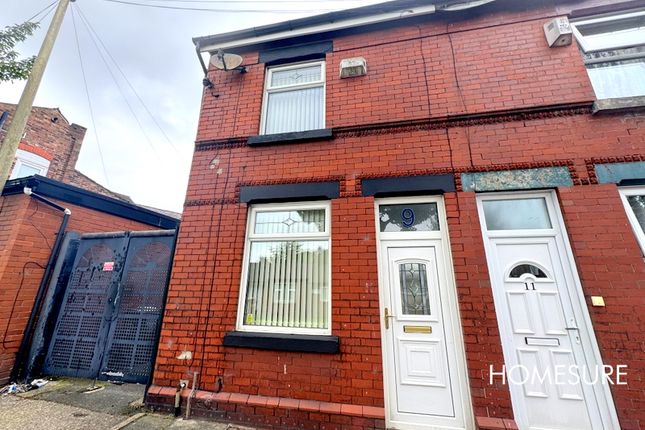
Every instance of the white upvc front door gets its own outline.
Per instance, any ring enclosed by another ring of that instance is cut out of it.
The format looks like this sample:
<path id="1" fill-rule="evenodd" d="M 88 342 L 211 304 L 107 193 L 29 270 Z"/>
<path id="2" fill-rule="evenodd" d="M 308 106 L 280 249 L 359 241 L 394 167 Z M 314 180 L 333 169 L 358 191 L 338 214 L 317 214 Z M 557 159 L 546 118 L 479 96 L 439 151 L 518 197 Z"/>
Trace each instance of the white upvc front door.
<path id="1" fill-rule="evenodd" d="M 449 249 L 445 215 L 442 199 L 438 197 L 377 200 L 376 206 L 379 241 L 379 268 L 382 338 L 387 427 L 394 429 L 469 429 L 474 427 L 467 380 L 462 337 Z"/>
<path id="2" fill-rule="evenodd" d="M 511 394 L 515 418 L 520 429 L 543 430 L 564 430 L 619 429 L 611 396 L 602 376 L 602 364 L 570 249 L 554 192 L 492 194 L 479 196 L 478 205 L 504 354 L 506 375 Z"/>

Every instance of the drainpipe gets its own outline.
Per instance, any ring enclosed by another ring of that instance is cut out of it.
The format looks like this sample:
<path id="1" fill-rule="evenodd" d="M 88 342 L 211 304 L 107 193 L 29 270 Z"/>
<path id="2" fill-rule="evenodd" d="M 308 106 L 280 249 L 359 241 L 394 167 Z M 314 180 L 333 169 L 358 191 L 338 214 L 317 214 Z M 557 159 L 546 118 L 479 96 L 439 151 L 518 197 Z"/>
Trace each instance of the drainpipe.
<path id="1" fill-rule="evenodd" d="M 41 309 L 43 300 L 46 294 L 51 276 L 59 253 L 63 242 L 63 237 L 71 215 L 71 211 L 44 197 L 34 192 L 28 187 L 24 187 L 24 193 L 41 202 L 64 213 L 63 219 L 61 223 L 46 266 L 44 274 L 41 280 L 26 328 L 17 354 L 15 363 L 11 375 L 10 380 L 15 381 L 19 378 L 23 378 L 27 379 L 30 376 L 24 374 L 26 368 L 25 363 L 34 329 Z"/>
<path id="2" fill-rule="evenodd" d="M 201 49 L 200 44 L 201 43 L 197 42 L 195 44 L 197 57 L 198 57 L 200 64 L 204 72 L 204 77 L 202 83 L 205 88 L 210 89 L 214 87 L 214 84 L 210 80 L 208 76 L 208 69 L 201 55 Z"/>

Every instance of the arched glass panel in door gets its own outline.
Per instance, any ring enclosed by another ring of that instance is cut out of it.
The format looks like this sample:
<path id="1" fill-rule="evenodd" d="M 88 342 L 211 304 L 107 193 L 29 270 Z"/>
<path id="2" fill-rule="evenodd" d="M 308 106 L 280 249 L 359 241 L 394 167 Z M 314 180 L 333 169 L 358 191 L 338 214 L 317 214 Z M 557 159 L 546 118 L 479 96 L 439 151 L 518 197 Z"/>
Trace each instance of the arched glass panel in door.
<path id="1" fill-rule="evenodd" d="M 425 263 L 404 263 L 399 265 L 399 272 L 401 293 L 402 313 L 406 315 L 430 315 L 429 295 L 427 279 L 427 268 Z"/>
<path id="2" fill-rule="evenodd" d="M 509 278 L 514 279 L 518 279 L 525 275 L 529 275 L 539 279 L 547 279 L 548 277 L 543 270 L 533 264 L 523 263 L 517 265 L 511 270 L 509 274 Z"/>

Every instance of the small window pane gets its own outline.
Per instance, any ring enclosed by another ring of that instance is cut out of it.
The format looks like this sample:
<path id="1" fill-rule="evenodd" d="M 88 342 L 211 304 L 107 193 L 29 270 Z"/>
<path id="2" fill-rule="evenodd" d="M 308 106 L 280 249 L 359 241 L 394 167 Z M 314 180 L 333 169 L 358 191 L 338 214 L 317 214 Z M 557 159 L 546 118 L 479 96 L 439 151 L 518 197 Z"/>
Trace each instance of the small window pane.
<path id="1" fill-rule="evenodd" d="M 591 50 L 597 50 L 610 49 L 619 47 L 632 46 L 645 43 L 645 15 L 627 18 L 581 25 L 577 26 L 578 30 Z"/>
<path id="2" fill-rule="evenodd" d="M 329 327 L 328 315 L 329 305 L 329 241 L 286 241 L 256 242 L 251 244 L 250 262 L 248 270 L 247 284 L 243 322 L 244 326 L 258 326 L 324 329 Z"/>
<path id="3" fill-rule="evenodd" d="M 421 231 L 439 231 L 439 219 L 436 203 L 424 203 L 422 204 L 405 204 L 383 205 L 379 206 L 380 232 L 386 232 Z"/>
<path id="4" fill-rule="evenodd" d="M 402 313 L 406 315 L 430 315 L 429 296 L 428 290 L 426 265 L 421 263 L 408 263 L 399 265 L 402 308 Z"/>
<path id="5" fill-rule="evenodd" d="M 320 64 L 292 69 L 284 70 L 276 70 L 271 73 L 271 86 L 272 88 L 290 85 L 306 84 L 313 82 L 317 82 L 322 80 L 322 69 Z"/>
<path id="6" fill-rule="evenodd" d="M 645 194 L 640 196 L 628 196 L 627 199 L 634 214 L 643 232 L 645 232 Z"/>
<path id="7" fill-rule="evenodd" d="M 528 199 L 496 200 L 487 200 L 483 202 L 483 206 L 486 223 L 488 230 L 510 230 L 533 229 L 551 229 L 552 225 L 549 216 L 545 199 L 543 198 L 532 198 Z"/>
<path id="8" fill-rule="evenodd" d="M 325 209 L 308 209 L 306 210 L 275 211 L 257 212 L 256 214 L 254 234 L 294 234 L 325 233 Z"/>
<path id="9" fill-rule="evenodd" d="M 587 66 L 589 76 L 597 98 L 601 99 L 625 97 L 640 96 L 645 95 L 645 58 L 631 60 L 617 61 L 595 64 L 591 64 Z"/>
<path id="10" fill-rule="evenodd" d="M 547 278 L 547 276 L 541 269 L 536 266 L 529 264 L 520 264 L 512 269 L 509 275 L 510 278 L 520 278 L 522 275 L 527 274 L 531 275 L 537 278 Z"/>
<path id="11" fill-rule="evenodd" d="M 37 174 L 41 174 L 42 170 L 42 169 L 30 166 L 25 164 L 21 164 L 16 175 L 16 178 L 21 178 L 31 176 Z"/>

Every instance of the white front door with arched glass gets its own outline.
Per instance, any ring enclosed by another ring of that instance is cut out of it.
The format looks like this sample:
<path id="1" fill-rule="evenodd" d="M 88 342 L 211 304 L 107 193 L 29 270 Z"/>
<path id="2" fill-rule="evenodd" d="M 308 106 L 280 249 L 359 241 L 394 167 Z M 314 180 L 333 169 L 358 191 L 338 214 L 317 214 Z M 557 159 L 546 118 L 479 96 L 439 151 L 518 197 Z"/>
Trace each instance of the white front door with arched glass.
<path id="1" fill-rule="evenodd" d="M 447 225 L 442 199 L 438 197 L 386 199 L 377 201 L 376 210 L 379 245 L 379 289 L 382 312 L 381 319 L 387 429 L 472 429 L 474 425 L 469 397 L 461 329 L 447 233 Z"/>
<path id="2" fill-rule="evenodd" d="M 564 430 L 619 429 L 609 389 L 602 376 L 603 368 L 570 249 L 554 193 L 494 194 L 479 196 L 478 204 L 493 292 L 505 359 L 506 381 L 509 385 L 516 421 L 521 429 Z M 502 372 L 500 368 L 492 368 L 496 372 Z"/>

